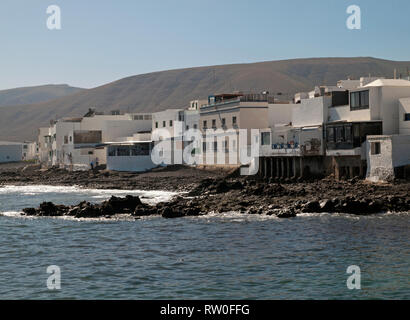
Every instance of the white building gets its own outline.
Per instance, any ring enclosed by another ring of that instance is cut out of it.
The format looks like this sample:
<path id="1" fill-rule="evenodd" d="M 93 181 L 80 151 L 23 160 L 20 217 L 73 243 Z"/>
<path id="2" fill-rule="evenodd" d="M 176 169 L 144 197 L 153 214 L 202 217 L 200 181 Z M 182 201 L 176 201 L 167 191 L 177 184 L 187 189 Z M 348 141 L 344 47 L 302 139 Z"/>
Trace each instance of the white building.
<path id="1" fill-rule="evenodd" d="M 199 129 L 199 110 L 196 109 L 199 102 L 197 101 L 192 101 L 188 110 L 180 109 L 169 109 L 159 112 L 152 113 L 152 128 L 153 126 L 152 138 L 157 156 L 163 159 L 163 165 L 176 164 L 183 164 L 183 149 L 192 142 L 190 139 L 185 139 L 184 136 L 187 131 L 191 129 Z"/>
<path id="2" fill-rule="evenodd" d="M 48 152 L 48 161 L 52 165 L 56 165 L 75 170 L 85 170 L 100 164 L 106 164 L 106 155 L 107 153 L 103 144 L 107 142 L 121 141 L 126 137 L 138 132 L 142 132 L 151 131 L 152 121 L 152 117 L 150 113 L 146 113 L 118 114 L 117 112 L 109 115 L 97 114 L 91 110 L 88 114 L 81 118 L 65 118 L 54 122 L 48 131 L 44 128 L 40 129 L 39 136 L 40 147 L 39 149 L 40 157 L 44 163 Z"/>
<path id="3" fill-rule="evenodd" d="M 367 156 L 368 168 L 367 179 L 374 182 L 389 182 L 398 177 L 403 178 L 410 178 L 410 135 L 391 135 L 385 136 L 382 135 L 378 136 L 368 136 L 367 147 Z"/>
<path id="4" fill-rule="evenodd" d="M 278 117 L 282 123 L 275 123 L 270 120 L 270 128 L 263 130 L 261 140 L 261 157 L 301 157 L 304 164 L 300 164 L 298 168 L 294 160 L 286 159 L 268 159 L 267 163 L 262 163 L 262 174 L 266 176 L 280 176 L 285 177 L 296 176 L 308 169 L 311 173 L 316 169 L 325 173 L 333 173 L 336 178 L 360 176 L 364 176 L 366 172 L 366 167 L 371 166 L 369 162 L 369 147 L 366 141 L 368 136 L 380 135 L 384 141 L 391 139 L 393 145 L 399 145 L 407 140 L 393 136 L 400 134 L 409 134 L 410 126 L 410 84 L 408 80 L 394 79 L 377 79 L 368 77 L 357 80 L 339 81 L 338 88 L 326 86 L 318 87 L 310 94 L 310 99 L 297 99 L 301 96 L 295 96 L 296 104 L 291 105 L 291 117 L 289 113 L 290 110 L 278 105 L 276 109 L 272 106 L 272 118 Z M 395 152 L 387 156 L 395 159 Z M 372 168 L 367 168 L 368 176 Z M 313 158 L 318 161 L 312 162 Z"/>
<path id="5" fill-rule="evenodd" d="M 23 145 L 22 143 L 12 142 L 0 142 L 0 163 L 17 162 L 22 161 L 23 159 Z"/>
<path id="6" fill-rule="evenodd" d="M 153 143 L 151 140 L 151 133 L 139 133 L 127 138 L 120 142 L 108 142 L 106 148 L 107 156 L 107 170 L 114 171 L 137 172 L 144 172 L 156 167 L 158 166 L 152 162 L 151 153 L 153 147 Z"/>

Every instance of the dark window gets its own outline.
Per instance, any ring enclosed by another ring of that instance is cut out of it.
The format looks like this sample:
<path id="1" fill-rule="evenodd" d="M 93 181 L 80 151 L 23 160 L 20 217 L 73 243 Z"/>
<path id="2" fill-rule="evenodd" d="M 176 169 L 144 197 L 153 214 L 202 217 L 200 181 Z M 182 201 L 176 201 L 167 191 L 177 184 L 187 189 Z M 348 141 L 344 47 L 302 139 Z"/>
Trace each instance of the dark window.
<path id="1" fill-rule="evenodd" d="M 373 155 L 377 155 L 381 154 L 381 143 L 379 142 L 372 142 L 371 145 L 371 154 Z"/>
<path id="2" fill-rule="evenodd" d="M 173 121 L 171 119 L 169 122 L 169 126 L 172 127 L 173 125 Z"/>
<path id="3" fill-rule="evenodd" d="M 335 132 L 336 136 L 336 142 L 342 142 L 344 141 L 344 137 L 343 126 L 340 126 L 335 128 L 336 134 Z"/>
<path id="4" fill-rule="evenodd" d="M 352 92 L 350 95 L 350 109 L 353 110 L 368 109 L 369 107 L 369 92 L 367 89 L 366 91 Z"/>
<path id="5" fill-rule="evenodd" d="M 205 142 L 203 142 L 203 152 L 206 152 L 207 147 L 207 143 Z"/>
<path id="6" fill-rule="evenodd" d="M 158 122 L 155 122 L 155 128 L 158 128 Z"/>
<path id="7" fill-rule="evenodd" d="M 410 113 L 405 113 L 404 116 L 404 121 L 410 121 Z"/>
<path id="8" fill-rule="evenodd" d="M 215 148 L 213 148 L 216 153 L 217 149 L 217 141 L 214 141 L 213 146 Z"/>
<path id="9" fill-rule="evenodd" d="M 163 121 L 163 127 L 166 127 L 166 121 Z"/>
<path id="10" fill-rule="evenodd" d="M 197 129 L 197 124 L 194 124 L 194 129 Z"/>
<path id="11" fill-rule="evenodd" d="M 262 132 L 261 135 L 261 144 L 264 145 L 270 145 L 270 132 Z"/>
<path id="12" fill-rule="evenodd" d="M 349 100 L 348 102 L 349 96 L 348 91 L 335 91 L 333 92 L 332 93 L 332 106 L 335 107 L 340 106 L 344 106 L 349 104 Z"/>
<path id="13" fill-rule="evenodd" d="M 225 118 L 222 118 L 222 126 L 225 127 L 226 123 L 226 122 Z"/>
<path id="14" fill-rule="evenodd" d="M 189 130 L 189 126 L 187 124 L 186 126 L 186 130 Z"/>
<path id="15" fill-rule="evenodd" d="M 237 124 L 237 117 L 235 116 L 232 117 L 232 122 L 235 127 Z"/>
<path id="16" fill-rule="evenodd" d="M 327 142 L 335 142 L 335 138 L 334 129 L 336 128 L 332 127 L 328 127 L 330 128 L 327 128 Z"/>
<path id="17" fill-rule="evenodd" d="M 345 126 L 344 128 L 344 132 L 345 142 L 351 143 L 352 141 L 352 127 L 350 126 Z"/>
<path id="18" fill-rule="evenodd" d="M 145 156 L 149 155 L 149 143 L 145 143 L 143 144 L 138 144 L 131 147 L 131 156 Z"/>
<path id="19" fill-rule="evenodd" d="M 214 118 L 212 121 L 212 128 L 216 128 L 216 121 Z"/>
<path id="20" fill-rule="evenodd" d="M 117 155 L 120 156 L 130 156 L 130 149 L 131 148 L 123 146 L 125 147 L 118 147 L 117 150 Z"/>
<path id="21" fill-rule="evenodd" d="M 207 121 L 205 121 L 207 120 L 203 121 L 203 127 L 206 128 L 207 128 Z"/>

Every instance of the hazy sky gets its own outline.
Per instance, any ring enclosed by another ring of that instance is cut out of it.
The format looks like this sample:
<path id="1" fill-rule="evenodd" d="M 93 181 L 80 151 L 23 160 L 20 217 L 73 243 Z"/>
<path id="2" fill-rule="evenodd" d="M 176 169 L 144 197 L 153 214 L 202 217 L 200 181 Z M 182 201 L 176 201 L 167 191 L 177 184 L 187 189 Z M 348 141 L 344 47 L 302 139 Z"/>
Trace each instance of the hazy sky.
<path id="1" fill-rule="evenodd" d="M 370 56 L 395 60 L 410 60 L 410 0 L 377 1 L 373 0 L 280 0 L 170 0 L 0 0 L 0 89 L 52 83 L 67 83 L 74 86 L 93 87 L 128 76 L 155 71 L 187 67 L 309 57 Z M 362 30 L 350 30 L 346 27 L 347 7 L 352 4 L 359 5 L 362 12 Z M 60 5 L 62 18 L 62 29 L 50 31 L 46 25 L 47 15 L 46 10 L 49 5 Z"/>

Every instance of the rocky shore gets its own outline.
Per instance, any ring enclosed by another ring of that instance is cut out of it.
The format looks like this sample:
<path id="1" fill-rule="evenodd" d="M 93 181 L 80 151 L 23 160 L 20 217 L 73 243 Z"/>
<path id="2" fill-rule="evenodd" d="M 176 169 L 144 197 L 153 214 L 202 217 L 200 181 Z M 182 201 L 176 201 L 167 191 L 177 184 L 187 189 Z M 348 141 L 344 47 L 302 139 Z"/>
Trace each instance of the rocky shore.
<path id="1" fill-rule="evenodd" d="M 280 183 L 272 181 L 265 181 L 259 180 L 255 177 L 236 177 L 232 174 L 228 176 L 203 178 L 198 183 L 192 178 L 188 193 L 174 198 L 169 202 L 157 204 L 153 206 L 142 203 L 138 197 L 128 196 L 124 198 L 114 197 L 100 204 L 93 204 L 86 202 L 73 206 L 64 206 L 51 203 L 42 203 L 39 208 L 30 208 L 24 209 L 24 214 L 30 216 L 69 216 L 80 218 L 110 217 L 120 214 L 126 214 L 135 217 L 154 215 L 160 215 L 165 218 L 175 218 L 179 217 L 204 215 L 210 212 L 217 212 L 221 213 L 233 211 L 249 214 L 274 215 L 280 218 L 290 218 L 302 213 L 344 213 L 358 215 L 376 214 L 386 212 L 410 212 L 410 184 L 405 182 L 390 184 L 371 184 L 364 181 L 355 180 L 345 181 L 336 181 L 330 178 L 313 181 L 295 182 L 288 181 Z M 180 188 L 186 190 L 189 188 Z"/>
<path id="2" fill-rule="evenodd" d="M 77 171 L 73 172 L 58 168 L 42 169 L 38 166 L 21 163 L 15 163 L 13 164 L 0 164 L 0 187 L 3 185 L 39 185 L 70 186 L 77 185 L 85 188 L 96 189 L 146 190 L 163 190 L 180 192 L 189 191 L 196 187 L 203 179 L 216 177 L 227 174 L 226 172 L 219 170 L 206 171 L 188 167 L 180 166 L 172 166 L 164 168 L 158 168 L 145 173 L 119 172 L 113 172 L 102 170 Z"/>

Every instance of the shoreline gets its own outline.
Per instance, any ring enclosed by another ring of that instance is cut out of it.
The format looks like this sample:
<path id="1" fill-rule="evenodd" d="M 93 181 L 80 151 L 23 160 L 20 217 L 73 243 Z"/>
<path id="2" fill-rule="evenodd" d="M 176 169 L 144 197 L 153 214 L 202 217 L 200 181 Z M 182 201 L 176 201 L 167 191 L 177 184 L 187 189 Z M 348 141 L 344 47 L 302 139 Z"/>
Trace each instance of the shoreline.
<path id="1" fill-rule="evenodd" d="M 48 203 L 36 208 L 26 209 L 26 215 L 51 216 L 69 215 L 82 218 L 109 217 L 116 213 L 132 215 L 136 217 L 158 215 L 169 218 L 204 215 L 210 212 L 217 212 L 221 213 L 233 211 L 249 214 L 274 215 L 280 218 L 290 218 L 302 213 L 346 213 L 356 215 L 365 215 L 386 212 L 410 212 L 410 182 L 399 182 L 392 184 L 374 184 L 361 180 L 337 181 L 331 178 L 301 182 L 283 181 L 265 181 L 252 176 L 248 177 L 237 176 L 232 172 L 217 170 L 208 171 L 184 166 L 175 166 L 162 168 L 145 173 L 124 173 L 100 171 L 71 172 L 59 169 L 41 170 L 33 166 L 16 169 L 0 169 L 0 187 L 4 185 L 26 185 L 41 184 L 59 186 L 77 186 L 96 189 L 139 190 L 155 190 L 179 192 L 187 192 L 183 196 L 179 195 L 167 202 L 163 202 L 152 206 L 143 204 L 135 197 L 120 198 L 114 197 L 100 204 L 94 205 L 86 202 L 67 207 Z"/>

